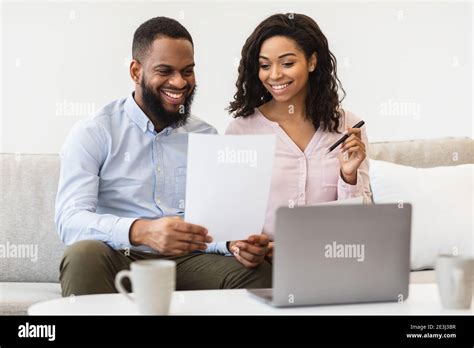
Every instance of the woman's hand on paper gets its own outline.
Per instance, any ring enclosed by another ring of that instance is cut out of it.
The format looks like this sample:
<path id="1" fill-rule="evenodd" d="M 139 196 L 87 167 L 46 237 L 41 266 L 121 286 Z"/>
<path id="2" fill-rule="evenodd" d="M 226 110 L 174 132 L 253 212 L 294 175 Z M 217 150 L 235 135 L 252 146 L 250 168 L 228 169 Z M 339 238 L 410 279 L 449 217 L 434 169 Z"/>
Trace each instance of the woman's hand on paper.
<path id="1" fill-rule="evenodd" d="M 266 255 L 265 258 L 266 259 L 268 260 L 271 264 L 273 260 L 274 246 L 274 242 L 269 242 L 268 246 L 268 250 Z"/>
<path id="2" fill-rule="evenodd" d="M 268 247 L 270 240 L 268 236 L 264 234 L 250 235 L 247 240 L 233 241 L 229 242 L 229 251 L 233 253 L 236 259 L 243 265 L 248 268 L 255 268 L 264 261 L 267 255 L 268 251 Z"/>

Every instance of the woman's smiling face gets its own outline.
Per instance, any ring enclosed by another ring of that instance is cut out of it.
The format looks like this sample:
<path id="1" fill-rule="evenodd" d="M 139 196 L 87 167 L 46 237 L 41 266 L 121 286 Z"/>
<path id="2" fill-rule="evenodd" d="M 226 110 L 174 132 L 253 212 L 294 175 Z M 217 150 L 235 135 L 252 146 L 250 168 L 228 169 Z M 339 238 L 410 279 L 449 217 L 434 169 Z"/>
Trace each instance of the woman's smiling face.
<path id="1" fill-rule="evenodd" d="M 309 73 L 315 69 L 316 63 L 316 58 L 314 54 L 309 61 L 306 58 L 304 52 L 300 49 L 295 41 L 290 38 L 283 36 L 274 36 L 264 41 L 261 47 L 259 55 L 259 78 L 263 85 L 272 95 L 275 101 L 286 102 L 301 94 L 306 94 Z"/>

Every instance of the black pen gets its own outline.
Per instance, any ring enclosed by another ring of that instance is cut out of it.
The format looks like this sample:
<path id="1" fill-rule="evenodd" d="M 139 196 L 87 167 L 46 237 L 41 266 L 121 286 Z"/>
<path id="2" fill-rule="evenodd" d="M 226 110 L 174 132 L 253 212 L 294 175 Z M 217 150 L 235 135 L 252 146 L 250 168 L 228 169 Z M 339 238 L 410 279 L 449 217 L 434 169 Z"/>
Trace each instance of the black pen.
<path id="1" fill-rule="evenodd" d="M 346 134 L 342 137 L 334 144 L 328 149 L 327 153 L 329 153 L 334 150 L 337 146 L 344 142 L 350 135 L 348 134 Z M 365 123 L 364 121 L 360 121 L 355 125 L 351 128 L 361 128 Z"/>

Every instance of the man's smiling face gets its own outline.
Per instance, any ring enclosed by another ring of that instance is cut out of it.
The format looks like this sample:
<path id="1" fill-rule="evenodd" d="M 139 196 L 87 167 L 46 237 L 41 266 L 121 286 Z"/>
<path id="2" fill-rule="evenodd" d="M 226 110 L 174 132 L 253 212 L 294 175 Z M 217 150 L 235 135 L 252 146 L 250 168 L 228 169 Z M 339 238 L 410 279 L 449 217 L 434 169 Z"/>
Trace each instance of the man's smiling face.
<path id="1" fill-rule="evenodd" d="M 193 46 L 191 42 L 185 39 L 175 39 L 163 36 L 156 39 L 150 47 L 142 61 L 137 63 L 140 68 L 138 74 L 139 78 L 139 82 L 136 87 L 136 100 L 148 117 L 159 124 L 161 129 L 171 125 L 175 126 L 179 126 L 185 123 L 188 117 L 195 87 L 194 64 L 194 55 Z"/>

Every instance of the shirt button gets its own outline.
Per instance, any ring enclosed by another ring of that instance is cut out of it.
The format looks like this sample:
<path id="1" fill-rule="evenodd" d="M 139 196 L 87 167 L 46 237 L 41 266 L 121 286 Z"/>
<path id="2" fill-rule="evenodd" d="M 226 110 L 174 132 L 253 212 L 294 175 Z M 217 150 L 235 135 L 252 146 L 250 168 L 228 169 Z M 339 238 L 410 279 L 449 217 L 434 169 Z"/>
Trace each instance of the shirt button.
<path id="1" fill-rule="evenodd" d="M 158 173 L 159 172 L 161 172 L 161 168 L 159 165 L 157 168 Z"/>
<path id="2" fill-rule="evenodd" d="M 160 197 L 156 197 L 156 203 L 159 204 L 161 203 L 160 199 L 158 198 Z"/>

